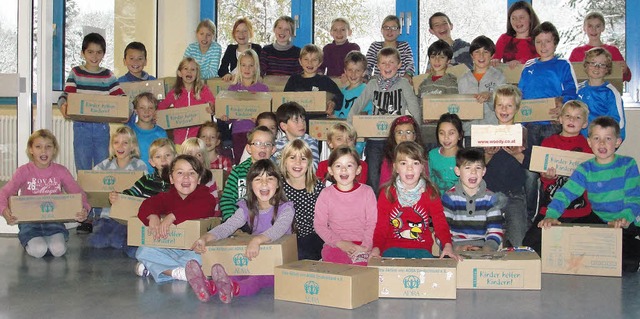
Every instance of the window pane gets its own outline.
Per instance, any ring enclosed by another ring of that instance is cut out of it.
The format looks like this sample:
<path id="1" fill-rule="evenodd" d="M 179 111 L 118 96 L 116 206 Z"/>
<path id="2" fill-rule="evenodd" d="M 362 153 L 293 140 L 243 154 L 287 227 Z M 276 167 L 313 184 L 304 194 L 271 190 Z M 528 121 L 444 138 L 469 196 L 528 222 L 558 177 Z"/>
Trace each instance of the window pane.
<path id="1" fill-rule="evenodd" d="M 424 73 L 428 62 L 427 53 L 429 45 L 436 41 L 438 38 L 429 32 L 429 17 L 437 12 L 445 13 L 449 18 L 453 26 L 451 34 L 454 40 L 459 38 L 470 43 L 477 36 L 484 35 L 490 38 L 495 42 L 501 34 L 506 33 L 507 9 L 507 0 L 502 0 L 488 1 L 466 0 L 449 1 L 443 0 L 420 0 L 420 54 L 419 59 L 421 68 L 420 73 Z M 469 10 L 463 8 L 473 8 L 473 13 Z"/>
<path id="2" fill-rule="evenodd" d="M 254 31 L 254 35 L 252 42 L 263 46 L 272 43 L 273 39 L 273 25 L 279 16 L 291 14 L 291 0 L 285 0 L 257 1 L 251 0 L 219 0 L 217 5 L 218 19 L 218 41 L 224 51 L 229 44 L 236 43 L 232 36 L 232 31 L 233 25 L 238 18 L 245 17 L 249 18 L 253 25 Z"/>
<path id="3" fill-rule="evenodd" d="M 16 73 L 18 64 L 17 61 L 17 22 L 18 8 L 17 10 L 18 0 L 5 0 L 3 3 L 3 7 L 0 11 L 0 73 Z"/>

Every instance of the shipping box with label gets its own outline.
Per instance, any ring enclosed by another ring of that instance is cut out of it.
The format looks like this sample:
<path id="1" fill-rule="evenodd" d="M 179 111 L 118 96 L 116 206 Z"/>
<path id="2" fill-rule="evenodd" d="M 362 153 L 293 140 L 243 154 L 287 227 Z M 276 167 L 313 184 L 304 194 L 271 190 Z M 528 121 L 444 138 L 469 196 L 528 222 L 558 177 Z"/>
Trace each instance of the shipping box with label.
<path id="1" fill-rule="evenodd" d="M 157 111 L 157 124 L 166 130 L 185 127 L 198 126 L 213 119 L 207 111 L 208 104 L 200 104 L 186 107 L 175 108 L 175 107 Z"/>
<path id="2" fill-rule="evenodd" d="M 274 275 L 274 267 L 291 262 L 296 261 L 298 258 L 296 235 L 292 234 L 286 235 L 273 242 L 260 245 L 260 251 L 257 257 L 250 260 L 245 256 L 246 248 L 253 236 L 243 234 L 217 241 L 208 245 L 204 254 L 202 254 L 202 264 L 203 270 L 206 275 L 210 275 L 210 271 L 212 266 L 217 263 L 222 264 L 229 275 Z"/>
<path id="3" fill-rule="evenodd" d="M 623 62 L 621 61 L 613 61 L 612 63 L 611 74 L 605 76 L 604 80 L 609 81 L 621 94 L 623 91 L 623 72 L 622 68 Z M 575 62 L 571 63 L 578 83 L 582 82 L 588 79 L 584 65 L 584 62 Z"/>
<path id="4" fill-rule="evenodd" d="M 579 165 L 585 161 L 594 158 L 594 154 L 581 152 L 560 150 L 559 149 L 539 146 L 533 146 L 531 155 L 530 170 L 536 172 L 546 172 L 548 168 L 555 168 L 557 175 L 570 176 L 577 167 Z"/>
<path id="5" fill-rule="evenodd" d="M 457 287 L 460 289 L 492 289 L 523 290 L 541 290 L 541 261 L 537 253 L 528 251 L 501 252 L 487 253 L 478 251 L 476 252 L 466 252 L 459 254 L 465 259 L 457 264 Z"/>
<path id="6" fill-rule="evenodd" d="M 226 170 L 222 169 L 211 169 L 210 171 L 212 172 L 214 181 L 216 182 L 217 189 L 220 191 L 224 190 L 223 189 L 229 174 Z"/>
<path id="7" fill-rule="evenodd" d="M 357 132 L 359 137 L 387 138 L 391 124 L 399 115 L 354 115 L 353 118 L 353 125 Z"/>
<path id="8" fill-rule="evenodd" d="M 375 267 L 379 269 L 379 298 L 409 298 L 432 299 L 456 299 L 456 261 L 451 259 L 399 259 L 375 258 L 370 261 L 368 267 Z"/>
<path id="9" fill-rule="evenodd" d="M 120 96 L 102 95 L 90 94 L 70 93 L 67 99 L 67 115 L 74 120 L 92 122 L 123 122 L 129 119 L 130 114 L 129 99 L 127 96 Z"/>
<path id="10" fill-rule="evenodd" d="M 517 85 L 519 83 L 520 79 L 524 66 L 525 65 L 518 63 L 512 68 L 508 66 L 510 65 L 503 63 L 499 64 L 496 68 L 502 72 L 505 77 L 506 81 L 506 83 Z"/>
<path id="11" fill-rule="evenodd" d="M 138 197 L 127 195 L 122 194 L 118 194 L 118 200 L 114 202 L 112 206 L 110 212 L 109 217 L 121 223 L 126 224 L 130 217 L 138 216 L 137 215 L 140 207 L 142 203 L 146 198 L 142 197 Z"/>
<path id="12" fill-rule="evenodd" d="M 620 277 L 622 268 L 622 229 L 611 227 L 607 225 L 567 224 L 542 229 L 542 272 L 547 273 L 583 275 L 608 276 Z"/>
<path id="13" fill-rule="evenodd" d="M 151 81 L 128 82 L 120 83 L 121 87 L 129 98 L 130 103 L 133 103 L 134 99 L 141 93 L 152 93 L 157 100 L 161 100 L 165 99 L 165 89 L 163 80 L 149 80 Z"/>
<path id="14" fill-rule="evenodd" d="M 17 223 L 36 222 L 53 222 L 74 221 L 77 213 L 81 212 L 82 208 L 82 194 L 59 194 L 55 195 L 11 196 L 9 202 L 9 207 L 12 213 L 17 219 Z"/>
<path id="15" fill-rule="evenodd" d="M 109 193 L 113 191 L 122 192 L 123 190 L 131 188 L 146 172 L 142 171 L 126 171 L 104 170 L 79 170 L 77 176 L 78 185 L 87 193 L 88 200 L 92 207 L 110 207 L 109 197 Z"/>
<path id="16" fill-rule="evenodd" d="M 325 91 L 308 91 L 306 92 L 271 92 L 272 100 L 272 108 L 275 112 L 278 108 L 281 105 L 288 102 L 296 102 L 302 106 L 307 112 L 325 112 L 327 107 L 327 103 L 331 98 L 331 94 Z"/>
<path id="17" fill-rule="evenodd" d="M 349 309 L 354 309 L 378 299 L 379 285 L 378 268 L 339 264 L 307 260 L 302 260 L 275 267 L 275 276 L 274 299 L 279 300 Z"/>
<path id="18" fill-rule="evenodd" d="M 309 134 L 311 137 L 320 141 L 327 141 L 327 135 L 334 124 L 342 122 L 342 123 L 346 123 L 346 120 L 342 119 L 311 119 L 309 122 Z"/>
<path id="19" fill-rule="evenodd" d="M 557 117 L 552 117 L 549 113 L 550 110 L 556 108 L 555 98 L 544 98 L 542 99 L 536 99 L 522 100 L 520 108 L 515 115 L 515 122 L 529 122 L 544 121 L 557 120 Z"/>
<path id="20" fill-rule="evenodd" d="M 484 115 L 483 111 L 484 107 L 482 103 L 477 102 L 476 98 L 471 94 L 455 94 L 447 95 L 434 94 L 430 95 L 426 95 L 422 100 L 423 110 L 423 120 L 438 120 L 442 114 L 448 113 L 458 115 L 460 119 L 464 120 L 483 119 Z"/>
<path id="21" fill-rule="evenodd" d="M 259 93 L 224 91 L 220 91 L 216 97 L 215 108 L 215 114 L 218 116 L 225 115 L 230 119 L 255 119 L 261 113 L 271 111 L 271 97 L 270 93 L 258 92 Z"/>
<path id="22" fill-rule="evenodd" d="M 220 224 L 220 218 L 216 217 L 194 220 L 188 220 L 176 225 L 170 225 L 167 238 L 155 239 L 148 227 L 143 224 L 137 216 L 128 218 L 127 227 L 128 231 L 127 238 L 127 244 L 130 246 L 139 246 L 163 248 L 191 249 L 195 241 L 212 228 Z"/>
<path id="23" fill-rule="evenodd" d="M 471 125 L 471 147 L 492 147 L 515 146 L 523 146 L 523 132 L 522 125 L 518 124 L 510 125 Z"/>

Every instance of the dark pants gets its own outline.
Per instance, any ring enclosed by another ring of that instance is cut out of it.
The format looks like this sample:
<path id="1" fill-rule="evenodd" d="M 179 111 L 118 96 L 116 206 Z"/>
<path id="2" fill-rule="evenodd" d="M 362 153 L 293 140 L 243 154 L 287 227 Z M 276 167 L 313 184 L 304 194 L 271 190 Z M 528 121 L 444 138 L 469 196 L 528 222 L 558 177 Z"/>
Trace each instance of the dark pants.
<path id="1" fill-rule="evenodd" d="M 367 139 L 365 149 L 365 160 L 368 166 L 367 184 L 371 186 L 377 196 L 379 192 L 379 185 L 381 166 L 383 160 L 384 154 L 384 147 L 386 143 L 386 140 L 379 140 Z"/>
<path id="2" fill-rule="evenodd" d="M 542 256 L 541 242 L 542 238 L 542 229 L 538 227 L 538 223 L 544 219 L 546 215 L 538 214 L 534 220 L 531 226 L 525 235 L 523 242 L 523 246 L 528 246 L 534 249 L 538 254 L 538 255 Z M 563 223 L 567 223 L 594 224 L 601 224 L 605 223 L 593 212 L 587 216 L 576 218 L 559 218 L 558 220 Z"/>
<path id="3" fill-rule="evenodd" d="M 312 260 L 321 260 L 321 254 L 324 242 L 315 232 L 311 234 L 303 237 L 297 237 L 298 253 L 298 259 L 301 260 L 307 259 Z"/>

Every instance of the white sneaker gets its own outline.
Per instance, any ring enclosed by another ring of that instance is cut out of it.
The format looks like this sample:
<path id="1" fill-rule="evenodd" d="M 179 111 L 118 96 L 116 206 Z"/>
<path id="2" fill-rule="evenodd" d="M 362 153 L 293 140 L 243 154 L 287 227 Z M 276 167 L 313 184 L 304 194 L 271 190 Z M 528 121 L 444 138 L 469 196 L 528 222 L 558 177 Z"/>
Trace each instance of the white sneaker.
<path id="1" fill-rule="evenodd" d="M 144 265 L 143 263 L 139 262 L 138 262 L 135 267 L 134 270 L 135 274 L 140 277 L 148 277 L 150 274 L 148 270 Z"/>
<path id="2" fill-rule="evenodd" d="M 171 278 L 182 281 L 187 281 L 186 272 L 184 267 L 179 267 L 172 270 Z"/>

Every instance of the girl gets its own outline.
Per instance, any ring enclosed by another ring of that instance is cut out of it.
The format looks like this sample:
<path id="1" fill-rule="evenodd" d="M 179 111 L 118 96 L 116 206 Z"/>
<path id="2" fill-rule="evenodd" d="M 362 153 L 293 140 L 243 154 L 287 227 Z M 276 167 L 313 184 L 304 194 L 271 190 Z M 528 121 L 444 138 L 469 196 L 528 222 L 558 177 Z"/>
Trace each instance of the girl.
<path id="1" fill-rule="evenodd" d="M 145 200 L 140 206 L 138 217 L 146 226 L 155 239 L 166 238 L 169 232 L 169 227 L 173 224 L 177 225 L 185 221 L 190 220 L 213 217 L 214 207 L 219 203 L 209 192 L 208 188 L 198 183 L 206 170 L 201 161 L 190 155 L 179 155 L 170 163 L 169 170 L 171 187 L 168 192 L 158 194 Z M 151 275 L 157 283 L 175 280 L 187 281 L 184 267 L 188 260 L 195 259 L 200 260 L 200 256 L 191 250 L 147 247 L 142 246 L 137 249 L 136 256 L 138 262 L 135 268 L 135 272 L 138 276 L 145 277 Z"/>
<path id="2" fill-rule="evenodd" d="M 189 45 L 186 49 L 184 54 L 184 58 L 191 57 L 202 67 L 202 76 L 204 80 L 212 78 L 218 77 L 218 66 L 220 61 L 221 51 L 221 47 L 214 39 L 216 35 L 216 28 L 213 22 L 206 18 L 199 23 L 196 29 L 196 36 L 198 41 Z"/>
<path id="3" fill-rule="evenodd" d="M 462 146 L 462 140 L 464 136 L 462 126 L 462 122 L 456 114 L 445 113 L 441 115 L 436 127 L 437 140 L 440 147 L 435 148 L 430 151 L 428 155 L 429 176 L 441 194 L 443 194 L 456 184 L 458 179 L 454 171 L 456 165 L 455 156 L 457 152 Z"/>
<path id="4" fill-rule="evenodd" d="M 390 15 L 385 17 L 382 23 L 381 30 L 384 40 L 380 42 L 373 42 L 370 46 L 366 54 L 367 66 L 365 73 L 365 78 L 369 78 L 373 76 L 380 75 L 380 69 L 375 67 L 378 61 L 378 53 L 382 48 L 387 47 L 395 48 L 400 52 L 401 62 L 397 73 L 400 77 L 404 76 L 412 85 L 412 77 L 415 73 L 415 70 L 413 60 L 413 54 L 411 48 L 407 42 L 397 40 L 401 32 L 400 19 L 394 15 Z"/>
<path id="5" fill-rule="evenodd" d="M 220 67 L 218 71 L 218 76 L 222 77 L 224 81 L 228 82 L 232 80 L 234 76 L 240 70 L 236 67 L 241 56 L 245 52 L 252 49 L 258 56 L 262 49 L 260 45 L 251 42 L 253 35 L 253 27 L 250 21 L 246 18 L 239 18 L 234 24 L 232 30 L 232 36 L 237 44 L 230 44 L 225 51 Z M 255 61 L 256 65 L 260 62 L 256 57 Z"/>
<path id="6" fill-rule="evenodd" d="M 269 92 L 268 86 L 261 82 L 259 82 L 260 78 L 260 63 L 257 52 L 251 49 L 243 51 L 238 55 L 239 67 L 233 78 L 233 84 L 229 86 L 228 91 L 234 91 L 264 92 Z"/>
<path id="7" fill-rule="evenodd" d="M 260 67 L 262 76 L 269 75 L 284 75 L 289 76 L 294 74 L 298 74 L 302 72 L 302 68 L 299 62 L 300 52 L 300 48 L 293 45 L 291 41 L 295 27 L 295 22 L 290 16 L 281 16 L 275 21 L 274 26 L 275 42 L 264 47 L 261 52 L 260 57 Z"/>
<path id="8" fill-rule="evenodd" d="M 381 166 L 379 184 L 380 188 L 391 179 L 393 169 L 394 149 L 400 143 L 404 141 L 415 141 L 421 145 L 423 145 L 419 124 L 416 122 L 412 116 L 406 115 L 397 118 L 392 123 L 387 140 L 384 147 L 383 161 Z"/>
<path id="9" fill-rule="evenodd" d="M 377 217 L 376 199 L 373 190 L 367 185 L 358 183 L 355 179 L 361 170 L 360 159 L 356 151 L 352 147 L 342 146 L 333 150 L 328 160 L 330 178 L 334 184 L 322 190 L 317 200 L 315 208 L 314 227 L 317 233 L 325 243 L 321 253 L 323 261 L 336 263 L 366 265 L 372 245 L 373 234 Z"/>
<path id="10" fill-rule="evenodd" d="M 49 130 L 42 129 L 33 133 L 28 140 L 26 152 L 31 162 L 19 167 L 13 175 L 10 181 L 0 189 L 0 210 L 7 223 L 11 226 L 20 220 L 16 217 L 8 206 L 10 197 L 17 195 L 19 191 L 21 196 L 63 194 L 82 194 L 82 210 L 76 214 L 76 221 L 84 221 L 87 217 L 87 213 L 90 208 L 85 194 L 67 169 L 63 166 L 52 162 L 58 153 L 59 147 L 56 138 Z M 56 257 L 64 255 L 67 249 L 68 232 L 64 223 L 31 223 L 19 224 L 18 238 L 28 254 L 37 258 L 43 257 L 47 252 Z"/>
<path id="11" fill-rule="evenodd" d="M 207 153 L 210 164 L 210 169 L 222 169 L 230 173 L 232 166 L 232 162 L 229 158 L 217 153 L 217 149 L 220 144 L 220 134 L 217 125 L 212 122 L 208 121 L 203 124 L 200 127 L 198 135 L 198 138 L 205 142 L 208 155 Z"/>
<path id="12" fill-rule="evenodd" d="M 514 68 L 518 64 L 524 64 L 527 60 L 538 57 L 533 41 L 530 34 L 540 23 L 536 14 L 529 2 L 523 1 L 518 1 L 509 8 L 508 13 L 507 32 L 499 37 L 496 43 L 496 51 L 492 60 L 492 64 L 495 68 L 499 62 L 508 63 L 510 68 Z"/>
<path id="13" fill-rule="evenodd" d="M 239 201 L 237 211 L 227 220 L 204 235 L 193 244 L 193 250 L 200 254 L 205 253 L 205 244 L 232 236 L 234 232 L 247 224 L 253 236 L 247 247 L 244 255 L 250 259 L 257 257 L 260 251 L 260 245 L 277 240 L 284 235 L 291 233 L 291 226 L 294 216 L 294 206 L 292 202 L 288 201 L 283 191 L 283 182 L 279 170 L 271 160 L 265 159 L 256 161 L 247 172 L 247 181 L 251 181 L 251 186 L 247 190 L 247 199 Z M 191 286 L 199 299 L 204 302 L 208 301 L 211 296 L 219 292 L 219 299 L 225 303 L 230 303 L 234 296 L 243 296 L 254 295 L 263 288 L 274 287 L 274 275 L 258 276 L 239 276 L 229 277 L 221 264 L 214 264 L 211 270 L 212 281 L 207 280 L 202 271 L 199 258 L 187 262 L 187 277 Z"/>
<path id="14" fill-rule="evenodd" d="M 395 151 L 393 178 L 384 187 L 384 192 L 380 194 L 378 202 L 378 220 L 374 234 L 374 247 L 371 253 L 371 257 L 389 257 L 412 258 L 433 258 L 432 251 L 433 241 L 430 229 L 430 223 L 432 223 L 437 238 L 443 246 L 440 258 L 447 256 L 457 260 L 460 258 L 453 252 L 450 230 L 446 221 L 442 204 L 436 188 L 425 175 L 424 165 L 426 160 L 422 146 L 413 141 L 407 141 L 399 144 Z"/>
<path id="15" fill-rule="evenodd" d="M 298 259 L 302 260 L 305 259 L 320 260 L 321 256 L 321 251 L 323 246 L 323 242 L 313 228 L 314 214 L 317 199 L 325 184 L 317 178 L 313 169 L 312 152 L 308 145 L 303 140 L 297 139 L 286 144 L 282 152 L 283 159 L 280 163 L 280 169 L 284 175 L 284 191 L 286 195 L 294 204 L 295 211 L 294 220 L 294 227 L 297 235 Z"/>
<path id="16" fill-rule="evenodd" d="M 216 182 L 213 178 L 212 172 L 207 168 L 210 162 L 208 155 L 207 147 L 204 141 L 198 138 L 189 138 L 183 142 L 181 146 L 181 154 L 193 156 L 199 160 L 205 168 L 200 180 L 200 184 L 206 186 L 211 194 L 213 195 L 217 202 L 219 202 L 218 186 Z M 214 217 L 220 217 L 221 215 L 219 205 L 216 205 L 214 212 Z"/>
<path id="17" fill-rule="evenodd" d="M 177 76 L 175 84 L 172 90 L 167 94 L 166 99 L 159 103 L 158 109 L 162 110 L 168 108 L 172 105 L 177 108 L 186 107 L 193 105 L 204 104 L 209 104 L 208 112 L 212 113 L 215 100 L 214 96 L 201 78 L 200 66 L 193 58 L 187 57 L 182 60 L 179 65 L 177 71 Z M 198 135 L 199 127 L 175 128 L 173 134 L 175 144 L 181 144 L 187 137 L 195 137 Z"/>

